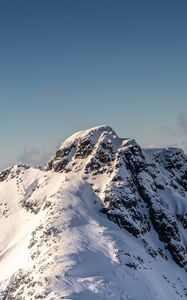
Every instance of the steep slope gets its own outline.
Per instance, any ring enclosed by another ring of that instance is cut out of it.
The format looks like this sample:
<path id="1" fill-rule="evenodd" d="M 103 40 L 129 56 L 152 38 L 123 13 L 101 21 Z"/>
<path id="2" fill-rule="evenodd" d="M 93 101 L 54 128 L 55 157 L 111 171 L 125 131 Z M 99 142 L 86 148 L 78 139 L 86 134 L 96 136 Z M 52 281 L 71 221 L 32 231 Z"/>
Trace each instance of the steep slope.
<path id="1" fill-rule="evenodd" d="M 163 149 L 143 149 L 133 140 L 119 138 L 109 126 L 101 126 L 77 133 L 64 142 L 55 155 L 50 160 L 45 170 L 34 169 L 27 166 L 16 166 L 1 173 L 0 178 L 0 222 L 1 226 L 0 249 L 0 279 L 0 299 L 52 299 L 73 299 L 77 300 L 100 299 L 114 300 L 131 299 L 137 300 L 142 299 L 186 299 L 187 295 L 186 274 L 187 246 L 187 158 L 183 151 L 175 148 Z"/>

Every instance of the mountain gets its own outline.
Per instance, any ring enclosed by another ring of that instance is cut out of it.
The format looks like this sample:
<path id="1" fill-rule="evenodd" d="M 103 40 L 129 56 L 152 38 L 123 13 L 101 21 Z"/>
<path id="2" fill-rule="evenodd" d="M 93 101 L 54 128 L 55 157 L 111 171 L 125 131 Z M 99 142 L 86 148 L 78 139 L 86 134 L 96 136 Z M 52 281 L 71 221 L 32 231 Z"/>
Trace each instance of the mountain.
<path id="1" fill-rule="evenodd" d="M 173 148 L 143 149 L 132 139 L 125 139 L 119 138 L 110 126 L 101 126 L 76 133 L 64 142 L 60 148 L 50 160 L 44 170 L 23 165 L 19 165 L 8 168 L 0 174 L 0 299 L 5 300 L 45 299 L 50 300 L 127 300 L 174 300 L 187 299 L 187 157 L 181 149 Z"/>

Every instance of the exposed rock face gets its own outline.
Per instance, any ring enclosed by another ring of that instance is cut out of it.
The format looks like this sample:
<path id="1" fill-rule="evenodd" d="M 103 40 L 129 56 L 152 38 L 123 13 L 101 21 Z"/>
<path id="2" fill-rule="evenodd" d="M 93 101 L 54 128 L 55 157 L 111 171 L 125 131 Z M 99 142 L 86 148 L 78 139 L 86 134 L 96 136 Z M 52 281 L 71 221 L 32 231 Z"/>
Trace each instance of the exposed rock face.
<path id="1" fill-rule="evenodd" d="M 144 235 L 150 231 L 152 226 L 156 231 L 160 240 L 164 243 L 165 247 L 170 253 L 176 263 L 182 267 L 186 266 L 187 255 L 186 246 L 183 242 L 183 237 L 178 226 L 178 220 L 186 230 L 186 212 L 180 210 L 178 201 L 187 202 L 186 192 L 187 190 L 187 157 L 181 149 L 172 148 L 166 149 L 142 149 L 134 140 L 128 139 L 120 139 L 110 127 L 106 126 L 102 126 L 97 128 L 79 133 L 75 135 L 64 143 L 49 163 L 47 168 L 59 172 L 76 172 L 81 169 L 84 169 L 84 175 L 91 175 L 90 182 L 95 189 L 102 202 L 103 207 L 102 212 L 106 214 L 108 218 L 132 234 L 137 237 Z M 175 194 L 179 197 L 181 199 L 176 199 Z"/>
<path id="2" fill-rule="evenodd" d="M 173 300 L 186 299 L 187 295 L 186 281 L 187 276 L 187 157 L 182 150 L 174 148 L 162 149 L 142 149 L 135 140 L 119 138 L 111 127 L 101 126 L 77 133 L 65 141 L 49 162 L 45 170 L 33 168 L 23 165 L 11 167 L 0 174 L 0 225 L 2 229 L 0 239 L 0 299 L 5 300 L 45 299 L 50 300 L 69 299 L 73 300 L 86 299 L 101 300 L 134 299 Z"/>

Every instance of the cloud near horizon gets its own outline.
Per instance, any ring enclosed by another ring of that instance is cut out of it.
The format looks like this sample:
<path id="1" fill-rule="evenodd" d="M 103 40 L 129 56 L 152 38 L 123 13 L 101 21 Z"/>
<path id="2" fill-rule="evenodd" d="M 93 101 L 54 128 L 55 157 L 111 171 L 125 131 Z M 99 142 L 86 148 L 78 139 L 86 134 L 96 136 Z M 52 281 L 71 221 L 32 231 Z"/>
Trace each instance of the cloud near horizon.
<path id="1" fill-rule="evenodd" d="M 40 151 L 39 149 L 30 147 L 28 147 L 23 150 L 23 152 L 18 157 L 18 162 L 25 164 L 32 165 L 30 166 L 35 166 L 39 165 L 40 166 L 44 166 L 46 165 L 48 160 L 50 159 L 53 154 L 51 151 L 47 152 L 48 151 Z"/>
<path id="2" fill-rule="evenodd" d="M 154 135 L 154 139 L 153 143 L 145 146 L 152 147 L 167 147 L 172 146 L 176 147 L 183 148 L 186 153 L 187 149 L 187 113 L 183 112 L 181 112 L 177 117 L 176 121 L 176 125 L 173 129 L 167 126 L 161 126 L 155 130 Z M 63 141 L 59 140 L 56 147 L 54 151 L 43 151 L 36 148 L 28 147 L 25 148 L 22 153 L 18 156 L 17 161 L 19 163 L 27 164 L 33 166 L 45 166 L 50 158 L 54 155 L 55 151 L 59 148 Z"/>
<path id="3" fill-rule="evenodd" d="M 170 146 L 176 147 L 183 148 L 186 153 L 187 151 L 187 113 L 181 111 L 178 115 L 176 119 L 176 125 L 172 128 L 168 126 L 164 125 L 159 127 L 153 131 L 153 140 L 146 144 L 142 145 L 144 147 L 149 147 L 147 148 L 156 147 L 172 147 Z M 53 151 L 49 151 L 41 150 L 35 147 L 27 147 L 16 157 L 9 160 L 8 163 L 0 156 L 0 171 L 6 168 L 11 165 L 22 163 L 23 164 L 27 164 L 31 166 L 45 166 L 50 158 L 53 156 L 57 149 L 59 149 L 62 143 L 62 140 L 59 140 L 56 146 Z"/>
<path id="4" fill-rule="evenodd" d="M 179 127 L 183 134 L 187 135 L 187 113 L 183 112 L 182 112 L 178 115 L 177 119 L 177 123 Z"/>
<path id="5" fill-rule="evenodd" d="M 27 164 L 31 166 L 45 166 L 49 160 L 60 147 L 63 141 L 59 140 L 54 150 L 52 151 L 46 151 L 44 150 L 42 151 L 36 148 L 30 147 L 26 147 L 20 155 L 18 156 L 17 161 L 18 163 Z"/>
<path id="6" fill-rule="evenodd" d="M 146 147 L 150 148 L 155 147 L 175 147 L 182 148 L 186 153 L 187 151 L 187 112 L 182 112 L 182 111 L 176 116 L 176 121 L 173 127 L 168 126 L 164 125 L 157 128 L 153 131 L 153 140 L 146 144 Z"/>

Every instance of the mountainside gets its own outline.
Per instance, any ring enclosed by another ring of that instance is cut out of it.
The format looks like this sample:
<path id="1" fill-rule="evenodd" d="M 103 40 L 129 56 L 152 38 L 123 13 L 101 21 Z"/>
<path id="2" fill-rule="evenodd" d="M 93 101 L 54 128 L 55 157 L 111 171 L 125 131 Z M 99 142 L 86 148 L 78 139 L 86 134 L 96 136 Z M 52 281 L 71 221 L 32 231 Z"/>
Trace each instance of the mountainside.
<path id="1" fill-rule="evenodd" d="M 102 126 L 76 133 L 64 142 L 60 148 L 48 163 L 47 167 L 43 170 L 22 165 L 9 168 L 0 174 L 0 226 L 1 230 L 0 243 L 0 300 L 13 300 L 38 299 L 57 300 L 61 299 L 72 300 L 172 300 L 187 299 L 187 157 L 181 149 L 174 148 L 162 149 L 142 149 L 135 140 L 119 138 L 109 126 Z"/>

